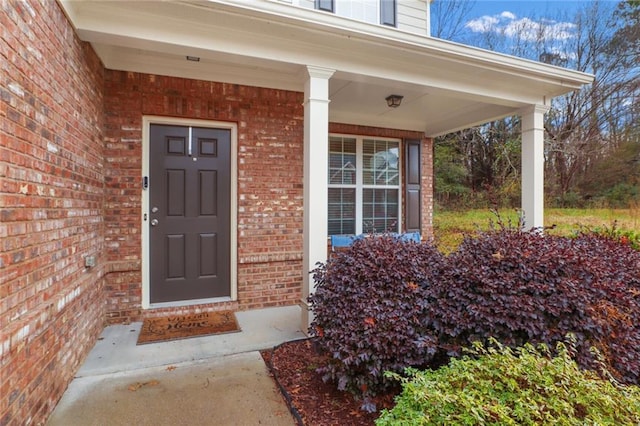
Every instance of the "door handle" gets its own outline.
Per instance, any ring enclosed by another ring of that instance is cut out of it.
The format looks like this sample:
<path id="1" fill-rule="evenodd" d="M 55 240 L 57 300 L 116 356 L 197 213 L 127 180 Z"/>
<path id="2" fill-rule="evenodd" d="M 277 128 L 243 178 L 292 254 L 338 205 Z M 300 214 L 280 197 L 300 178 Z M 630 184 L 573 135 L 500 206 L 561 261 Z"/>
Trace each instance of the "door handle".
<path id="1" fill-rule="evenodd" d="M 157 219 L 152 219 L 150 223 L 152 227 L 153 226 L 157 226 L 159 222 Z"/>

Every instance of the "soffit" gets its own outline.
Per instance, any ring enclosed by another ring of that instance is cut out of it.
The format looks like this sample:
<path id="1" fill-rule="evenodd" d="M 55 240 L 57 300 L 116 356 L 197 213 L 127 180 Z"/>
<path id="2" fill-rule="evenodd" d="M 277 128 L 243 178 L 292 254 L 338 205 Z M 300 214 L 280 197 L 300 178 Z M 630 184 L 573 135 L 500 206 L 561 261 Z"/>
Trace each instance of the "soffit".
<path id="1" fill-rule="evenodd" d="M 142 2 L 60 0 L 81 39 L 91 43 L 107 68 L 299 91 L 303 90 L 306 65 L 319 66 L 337 70 L 330 82 L 330 121 L 423 131 L 431 136 L 467 127 L 517 112 L 522 107 L 533 104 L 548 104 L 551 98 L 575 89 L 592 80 L 589 75 L 494 53 L 380 26 L 363 23 L 320 12 L 269 1 L 212 1 Z M 392 92 L 405 96 L 401 108 L 389 109 L 383 99 Z M 186 61 L 186 55 L 200 57 L 200 62 Z"/>

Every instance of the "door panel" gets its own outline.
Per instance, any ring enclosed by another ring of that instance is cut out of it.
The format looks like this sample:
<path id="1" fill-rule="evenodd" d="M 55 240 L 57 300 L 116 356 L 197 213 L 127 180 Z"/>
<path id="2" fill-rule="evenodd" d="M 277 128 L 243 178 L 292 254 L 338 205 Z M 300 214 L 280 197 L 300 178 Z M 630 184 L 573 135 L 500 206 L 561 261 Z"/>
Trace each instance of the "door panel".
<path id="1" fill-rule="evenodd" d="M 217 256 L 217 236 L 214 234 L 202 234 L 200 237 L 200 276 L 213 276 L 217 275 L 217 267 L 216 262 L 212 262 L 208 259 L 215 259 Z"/>
<path id="2" fill-rule="evenodd" d="M 186 191 L 185 182 L 185 170 L 166 170 L 166 177 L 167 184 L 166 195 L 166 208 L 167 216 L 173 216 L 184 217 L 185 213 L 185 195 Z"/>
<path id="3" fill-rule="evenodd" d="M 150 302 L 157 303 L 230 296 L 230 130 L 164 125 L 150 125 L 150 174 L 149 178 L 150 202 L 149 222 L 150 226 Z"/>
<path id="4" fill-rule="evenodd" d="M 167 269 L 166 274 L 167 279 L 186 279 L 185 270 L 185 235 L 166 235 L 166 260 L 165 264 Z"/>
<path id="5" fill-rule="evenodd" d="M 215 216 L 217 213 L 217 201 L 218 197 L 217 192 L 217 171 L 200 171 L 199 193 L 200 195 L 200 216 Z"/>

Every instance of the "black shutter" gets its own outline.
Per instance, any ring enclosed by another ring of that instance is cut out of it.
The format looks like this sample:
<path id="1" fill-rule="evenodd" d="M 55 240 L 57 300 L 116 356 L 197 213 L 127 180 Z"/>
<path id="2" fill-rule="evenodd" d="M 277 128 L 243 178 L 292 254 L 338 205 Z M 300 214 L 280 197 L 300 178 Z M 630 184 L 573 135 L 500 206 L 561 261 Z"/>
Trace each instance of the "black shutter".
<path id="1" fill-rule="evenodd" d="M 421 140 L 405 140 L 405 232 L 421 232 Z"/>
<path id="2" fill-rule="evenodd" d="M 332 0 L 315 0 L 315 7 L 316 9 L 330 12 L 334 12 L 334 1 Z"/>
<path id="3" fill-rule="evenodd" d="M 380 0 L 380 16 L 381 24 L 396 27 L 396 0 Z"/>

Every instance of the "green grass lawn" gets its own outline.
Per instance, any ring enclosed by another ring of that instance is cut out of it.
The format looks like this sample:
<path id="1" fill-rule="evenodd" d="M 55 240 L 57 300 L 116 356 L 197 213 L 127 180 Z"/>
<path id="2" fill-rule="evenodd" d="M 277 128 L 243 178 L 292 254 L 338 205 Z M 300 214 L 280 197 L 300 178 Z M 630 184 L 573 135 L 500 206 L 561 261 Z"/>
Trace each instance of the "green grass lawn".
<path id="1" fill-rule="evenodd" d="M 545 209 L 545 227 L 555 227 L 546 231 L 550 234 L 561 235 L 570 235 L 581 228 L 611 227 L 615 224 L 617 228 L 625 230 L 640 230 L 640 207 L 628 209 Z M 448 253 L 454 250 L 461 242 L 465 234 L 472 234 L 477 231 L 489 229 L 491 223 L 497 223 L 499 218 L 489 210 L 470 210 L 466 211 L 435 211 L 433 217 L 435 242 L 441 251 Z M 500 218 L 505 225 L 511 224 L 516 227 L 518 223 L 518 213 L 515 209 L 509 210 L 504 209 L 499 212 Z"/>

